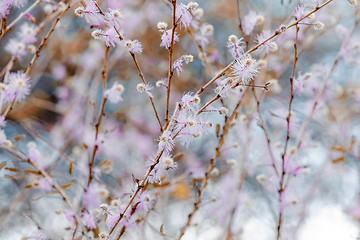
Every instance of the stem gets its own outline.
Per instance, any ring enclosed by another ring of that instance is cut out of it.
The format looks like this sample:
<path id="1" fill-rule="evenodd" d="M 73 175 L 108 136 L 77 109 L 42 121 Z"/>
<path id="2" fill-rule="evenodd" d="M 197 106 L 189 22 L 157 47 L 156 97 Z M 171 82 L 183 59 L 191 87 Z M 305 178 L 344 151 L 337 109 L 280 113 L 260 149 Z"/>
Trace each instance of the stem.
<path id="1" fill-rule="evenodd" d="M 90 184 L 92 179 L 92 170 L 96 152 L 98 149 L 97 141 L 98 137 L 99 130 L 102 120 L 104 113 L 104 109 L 106 101 L 107 100 L 105 96 L 106 87 L 107 69 L 107 63 L 108 57 L 109 47 L 105 45 L 105 49 L 104 60 L 102 75 L 103 89 L 103 95 L 100 109 L 98 121 L 95 126 L 95 137 L 94 146 L 90 160 L 89 165 L 89 174 L 87 186 L 88 188 Z"/>
<path id="2" fill-rule="evenodd" d="M 279 197 L 279 202 L 280 208 L 278 225 L 277 230 L 277 240 L 281 239 L 280 238 L 281 232 L 282 216 L 282 196 L 283 192 L 286 188 L 286 183 L 284 186 L 285 177 L 286 173 L 285 168 L 285 157 L 287 152 L 287 148 L 290 137 L 290 126 L 292 103 L 294 97 L 293 92 L 293 82 L 295 74 L 296 66 L 298 59 L 298 39 L 299 27 L 300 26 L 296 25 L 296 37 L 294 47 L 295 51 L 294 56 L 294 60 L 292 74 L 290 80 L 290 97 L 288 110 L 287 125 L 287 130 L 285 144 L 284 151 L 282 155 L 282 173 L 280 182 Z"/>
<path id="3" fill-rule="evenodd" d="M 268 132 L 267 131 L 265 128 L 264 123 L 264 119 L 263 121 L 262 115 L 260 111 L 260 101 L 262 101 L 258 99 L 254 88 L 252 88 L 255 99 L 257 106 L 257 111 L 259 115 L 260 122 L 258 122 L 258 124 L 263 130 L 264 131 L 267 142 L 267 147 L 270 155 L 272 166 L 277 176 L 279 176 L 279 174 L 275 165 L 275 159 L 271 146 L 270 142 L 271 143 Z M 264 96 L 263 94 L 261 98 Z"/>
<path id="4" fill-rule="evenodd" d="M 165 126 L 168 124 L 169 120 L 169 104 L 170 98 L 171 82 L 173 75 L 172 65 L 173 57 L 173 53 L 174 39 L 175 31 L 177 26 L 176 17 L 176 0 L 173 0 L 172 3 L 173 7 L 172 26 L 172 33 L 171 42 L 169 50 L 169 66 L 168 83 L 167 94 L 166 107 Z"/>
<path id="5" fill-rule="evenodd" d="M 136 57 L 134 53 L 129 52 L 131 55 L 138 71 L 139 73 L 139 75 L 142 81 L 145 85 L 147 84 L 145 79 L 143 75 L 139 65 L 136 59 Z M 158 122 L 160 127 L 160 130 L 162 133 L 163 129 L 163 128 L 157 111 L 154 103 L 153 99 L 149 96 L 150 101 L 152 105 L 155 115 L 156 118 Z"/>

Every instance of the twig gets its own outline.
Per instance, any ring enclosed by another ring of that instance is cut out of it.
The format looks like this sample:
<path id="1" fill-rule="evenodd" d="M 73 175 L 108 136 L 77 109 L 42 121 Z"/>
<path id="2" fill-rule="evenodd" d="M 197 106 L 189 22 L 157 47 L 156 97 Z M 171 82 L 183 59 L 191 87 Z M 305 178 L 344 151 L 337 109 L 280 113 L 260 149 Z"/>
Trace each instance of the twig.
<path id="1" fill-rule="evenodd" d="M 94 146 L 90 160 L 89 165 L 89 174 L 87 186 L 88 188 L 90 184 L 92 179 L 92 170 L 95 157 L 95 155 L 98 149 L 98 145 L 97 141 L 100 127 L 104 113 L 105 104 L 107 99 L 105 96 L 106 87 L 107 75 L 107 63 L 108 57 L 109 47 L 105 45 L 105 50 L 103 68 L 102 74 L 103 92 L 102 100 L 99 112 L 99 115 L 98 120 L 95 126 L 95 135 Z"/>
<path id="2" fill-rule="evenodd" d="M 296 66 L 298 59 L 298 39 L 299 27 L 300 26 L 296 25 L 296 37 L 294 47 L 295 51 L 294 56 L 294 60 L 292 74 L 290 78 L 290 97 L 288 110 L 287 125 L 287 130 L 285 144 L 284 151 L 282 155 L 282 170 L 279 189 L 279 200 L 280 204 L 279 217 L 277 231 L 277 240 L 281 239 L 280 238 L 281 232 L 281 227 L 283 214 L 282 203 L 282 195 L 287 186 L 286 183 L 284 184 L 286 172 L 285 167 L 285 159 L 287 151 L 287 148 L 290 137 L 290 125 L 292 109 L 292 102 L 294 97 L 293 92 L 293 83 L 295 74 Z"/>
<path id="3" fill-rule="evenodd" d="M 175 31 L 178 23 L 176 21 L 176 0 L 172 0 L 173 9 L 172 24 L 172 34 L 170 46 L 169 51 L 169 66 L 168 83 L 167 92 L 166 109 L 165 124 L 165 128 L 169 121 L 169 106 L 170 96 L 171 86 L 171 82 L 173 75 L 172 63 L 173 59 L 173 51 L 174 41 Z"/>
<path id="4" fill-rule="evenodd" d="M 139 75 L 143 83 L 146 85 L 147 83 L 144 77 L 144 75 L 143 75 L 139 65 L 136 59 L 136 57 L 134 53 L 129 52 L 131 55 L 138 71 L 139 73 Z M 153 99 L 149 96 L 150 101 L 152 105 L 155 115 L 160 127 L 160 130 L 162 133 L 163 129 L 163 128 L 157 111 L 154 103 Z"/>

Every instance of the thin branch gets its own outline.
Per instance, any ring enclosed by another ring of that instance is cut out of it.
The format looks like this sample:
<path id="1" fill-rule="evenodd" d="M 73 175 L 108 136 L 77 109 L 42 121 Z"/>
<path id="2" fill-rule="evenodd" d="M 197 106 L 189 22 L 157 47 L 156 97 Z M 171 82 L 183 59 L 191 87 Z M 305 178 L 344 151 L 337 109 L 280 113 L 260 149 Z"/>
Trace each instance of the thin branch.
<path id="1" fill-rule="evenodd" d="M 296 66 L 298 59 L 298 41 L 299 27 L 300 26 L 296 25 L 296 37 L 294 47 L 295 50 L 294 55 L 293 67 L 292 74 L 290 78 L 290 97 L 288 110 L 287 125 L 287 130 L 285 144 L 284 151 L 282 155 L 282 171 L 281 175 L 279 191 L 278 190 L 279 196 L 279 202 L 280 204 L 279 215 L 277 231 L 277 240 L 281 239 L 280 238 L 283 213 L 282 204 L 282 196 L 283 192 L 286 188 L 286 183 L 284 186 L 285 177 L 286 173 L 285 168 L 285 159 L 287 151 L 287 148 L 290 137 L 290 125 L 292 109 L 292 103 L 294 96 L 293 92 L 294 88 L 293 83 L 295 74 Z"/>
<path id="2" fill-rule="evenodd" d="M 106 89 L 107 73 L 107 63 L 108 57 L 109 47 L 105 45 L 105 50 L 103 68 L 102 75 L 103 91 L 103 95 L 101 105 L 99 112 L 98 122 L 96 123 L 95 128 L 95 137 L 94 146 L 90 160 L 89 165 L 89 174 L 87 186 L 88 188 L 90 184 L 93 176 L 92 175 L 92 170 L 95 157 L 95 155 L 98 149 L 98 145 L 97 141 L 100 127 L 104 113 L 105 104 L 107 99 L 106 100 L 105 93 Z"/>
<path id="3" fill-rule="evenodd" d="M 175 31 L 178 23 L 176 21 L 176 0 L 172 0 L 173 9 L 172 24 L 172 31 L 171 42 L 169 50 L 169 66 L 168 83 L 167 94 L 166 107 L 165 126 L 168 124 L 169 120 L 169 103 L 170 99 L 171 83 L 172 78 L 174 73 L 172 68 L 173 56 L 173 51 L 174 41 Z"/>

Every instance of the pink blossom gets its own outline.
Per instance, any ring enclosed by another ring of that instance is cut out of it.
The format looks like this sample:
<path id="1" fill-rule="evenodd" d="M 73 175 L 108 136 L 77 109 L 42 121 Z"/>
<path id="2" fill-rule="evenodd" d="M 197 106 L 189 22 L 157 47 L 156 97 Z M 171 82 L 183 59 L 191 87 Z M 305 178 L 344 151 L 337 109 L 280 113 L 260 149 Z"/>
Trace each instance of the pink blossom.
<path id="1" fill-rule="evenodd" d="M 15 38 L 11 38 L 7 44 L 6 43 L 5 49 L 7 52 L 19 58 L 20 57 L 24 56 L 26 53 L 26 47 L 24 43 Z"/>
<path id="2" fill-rule="evenodd" d="M 31 84 L 30 78 L 25 76 L 25 73 L 21 71 L 16 72 L 18 73 L 11 73 L 9 76 L 9 81 L 7 85 L 5 87 L 5 94 L 7 98 L 7 101 L 10 102 L 14 101 L 18 102 L 26 98 L 25 97 L 25 96 L 30 94 L 30 90 Z"/>
<path id="3" fill-rule="evenodd" d="M 144 190 L 146 191 L 142 191 L 138 197 L 138 204 L 136 208 L 139 211 L 145 211 L 147 212 L 153 208 L 153 205 L 156 199 L 155 195 L 153 195 L 150 191 Z"/>
<path id="4" fill-rule="evenodd" d="M 302 5 L 298 5 L 295 10 L 293 14 L 293 15 L 297 20 L 300 19 L 309 13 L 309 12 L 306 7 Z"/>
<path id="5" fill-rule="evenodd" d="M 211 127 L 211 124 L 203 121 L 200 117 L 195 114 L 190 113 L 189 115 L 186 111 L 182 110 L 183 111 L 180 111 L 176 119 L 178 123 L 176 126 L 177 131 L 181 130 L 177 137 L 181 144 L 187 147 L 189 146 L 192 141 L 196 138 L 201 136 L 203 134 L 201 133 L 206 133 L 206 129 L 207 127 Z"/>
<path id="6" fill-rule="evenodd" d="M 191 24 L 192 18 L 192 14 L 191 16 L 190 10 L 186 4 L 180 3 L 180 5 L 177 5 L 176 8 L 176 21 L 181 21 L 182 24 L 186 27 L 187 27 Z"/>
<path id="7" fill-rule="evenodd" d="M 256 39 L 256 43 L 259 44 L 263 42 L 268 39 L 271 35 L 271 34 L 270 30 L 263 30 L 263 32 L 261 34 L 257 35 Z M 260 52 L 265 51 L 267 55 L 268 54 L 270 50 L 273 46 L 272 47 L 273 40 L 269 40 L 267 41 L 261 45 L 258 49 Z"/>
<path id="8" fill-rule="evenodd" d="M 171 44 L 172 36 L 172 29 L 168 29 L 170 30 L 164 30 L 163 34 L 161 38 L 161 42 L 160 47 L 170 48 Z M 179 38 L 177 33 L 175 31 L 174 36 L 174 43 L 179 41 Z"/>
<path id="9" fill-rule="evenodd" d="M 0 18 L 6 18 L 9 13 L 9 9 L 11 4 L 11 0 L 2 0 L 4 1 L 0 1 Z"/>
<path id="10" fill-rule="evenodd" d="M 87 7 L 78 7 L 75 11 L 75 15 L 79 16 L 80 17 L 84 17 L 87 22 L 90 23 L 97 25 L 99 25 L 104 22 L 104 18 L 100 13 L 100 12 L 95 3 L 94 0 L 85 0 L 86 6 Z"/>
<path id="11" fill-rule="evenodd" d="M 95 229 L 97 226 L 94 215 L 91 211 L 90 213 L 86 211 L 85 211 L 82 216 L 81 219 L 84 225 L 89 228 L 91 229 Z"/>
<path id="12" fill-rule="evenodd" d="M 202 47 L 206 47 L 209 43 L 209 37 L 213 35 L 213 26 L 209 24 L 202 24 L 195 36 L 196 38 L 196 39 Z"/>
<path id="13" fill-rule="evenodd" d="M 44 178 L 41 178 L 39 182 L 39 186 L 45 193 L 50 192 L 52 188 L 51 184 L 50 184 L 48 179 Z"/>
<path id="14" fill-rule="evenodd" d="M 175 60 L 172 67 L 172 71 L 176 70 L 177 71 L 177 75 L 180 76 L 180 72 L 181 73 L 183 69 L 182 68 L 182 64 L 185 62 L 187 65 L 188 63 L 193 61 L 193 56 L 191 55 L 184 55 L 179 58 L 180 59 Z"/>
<path id="15" fill-rule="evenodd" d="M 102 38 L 105 42 L 108 47 L 110 46 L 110 44 L 114 47 L 117 45 L 115 44 L 120 42 L 117 31 L 113 28 L 109 28 L 102 34 Z"/>
<path id="16" fill-rule="evenodd" d="M 19 8 L 24 6 L 28 1 L 29 0 L 12 0 L 12 5 L 15 7 Z"/>
<path id="17" fill-rule="evenodd" d="M 131 41 L 132 40 L 125 41 L 125 47 L 127 47 L 129 51 L 129 52 L 134 53 L 140 53 L 138 54 L 142 53 L 143 49 L 141 43 L 136 39 Z"/>
<path id="18" fill-rule="evenodd" d="M 243 28 L 245 35 L 251 35 L 257 23 L 258 14 L 254 11 L 250 11 L 247 15 L 245 15 L 243 22 Z"/>
<path id="19" fill-rule="evenodd" d="M 36 148 L 36 144 L 28 144 L 29 154 L 29 156 L 30 160 L 31 160 L 37 164 L 41 163 L 40 162 L 40 157 L 41 157 L 40 153 Z"/>
<path id="20" fill-rule="evenodd" d="M 100 194 L 101 186 L 100 184 L 96 182 L 92 182 L 89 187 L 85 190 L 84 200 L 84 204 L 85 208 L 90 209 L 96 208 L 101 205 L 102 199 Z"/>
<path id="21" fill-rule="evenodd" d="M 29 13 L 26 13 L 25 16 L 29 21 L 31 20 L 33 16 Z"/>
<path id="22" fill-rule="evenodd" d="M 228 43 L 227 41 L 227 46 L 231 55 L 235 58 L 239 57 L 244 54 L 245 44 L 243 40 L 243 38 L 238 39 L 235 35 L 231 35 L 229 38 Z"/>
<path id="23" fill-rule="evenodd" d="M 251 57 L 242 56 L 242 57 L 236 59 L 236 61 L 231 67 L 233 76 L 235 76 L 238 82 L 241 80 L 243 84 L 249 84 L 257 74 L 259 71 L 259 65 L 256 60 Z"/>
<path id="24" fill-rule="evenodd" d="M 106 90 L 104 93 L 104 95 L 110 102 L 115 104 L 123 100 L 121 95 L 124 90 L 124 89 L 123 85 L 115 81 L 111 89 Z"/>
<path id="25" fill-rule="evenodd" d="M 31 24 L 27 22 L 20 26 L 20 32 L 17 33 L 18 38 L 22 40 L 23 43 L 27 45 L 28 44 L 34 43 L 37 41 L 36 34 L 36 26 L 33 24 Z"/>
<path id="26" fill-rule="evenodd" d="M 107 21 L 108 26 L 118 28 L 120 28 L 121 23 L 122 25 L 122 20 L 124 17 L 119 10 L 115 9 L 113 9 L 109 8 L 107 12 L 105 14 L 105 18 Z"/>
<path id="27" fill-rule="evenodd" d="M 149 178 L 148 178 L 150 183 L 159 182 L 166 176 L 167 176 L 169 172 L 174 170 L 177 169 L 178 165 L 173 159 L 171 155 L 168 154 L 170 153 L 164 153 L 161 157 L 158 164 L 154 167 L 153 171 L 149 174 Z M 155 157 L 152 157 L 147 159 L 147 165 L 150 166 L 153 164 L 154 158 Z"/>
<path id="28" fill-rule="evenodd" d="M 165 130 L 159 138 L 158 140 L 159 142 L 158 146 L 159 150 L 160 151 L 171 152 L 175 144 L 175 143 L 171 136 L 171 132 L 169 130 Z"/>

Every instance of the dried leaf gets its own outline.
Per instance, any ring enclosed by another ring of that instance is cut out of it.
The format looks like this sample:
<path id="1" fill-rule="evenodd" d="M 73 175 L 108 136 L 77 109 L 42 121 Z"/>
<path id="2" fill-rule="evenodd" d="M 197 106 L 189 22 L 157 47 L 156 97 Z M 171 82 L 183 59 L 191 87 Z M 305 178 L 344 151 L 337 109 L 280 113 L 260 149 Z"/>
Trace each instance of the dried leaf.
<path id="1" fill-rule="evenodd" d="M 35 199 L 31 199 L 31 201 L 35 202 L 41 199 L 42 197 L 41 195 L 40 197 Z"/>
<path id="2" fill-rule="evenodd" d="M 28 173 L 36 175 L 41 175 L 41 173 L 39 171 L 30 169 L 27 169 L 23 170 L 27 173 Z"/>
<path id="3" fill-rule="evenodd" d="M 69 189 L 74 181 L 74 179 L 72 179 L 71 182 L 61 185 L 61 187 L 64 191 L 65 190 Z"/>
<path id="4" fill-rule="evenodd" d="M 8 170 L 14 172 L 18 172 L 19 170 L 15 168 L 10 168 L 6 167 L 5 170 Z"/>
<path id="5" fill-rule="evenodd" d="M 163 223 L 160 227 L 160 233 L 164 234 L 164 226 Z"/>
<path id="6" fill-rule="evenodd" d="M 73 164 L 74 163 L 70 162 L 68 170 L 69 174 L 72 175 L 73 169 Z"/>
<path id="7" fill-rule="evenodd" d="M 5 160 L 4 163 L 3 161 L 0 165 L 0 171 L 6 164 Z"/>
<path id="8" fill-rule="evenodd" d="M 220 128 L 220 124 L 217 124 L 216 127 L 216 136 L 219 137 Z"/>
<path id="9" fill-rule="evenodd" d="M 342 147 L 338 146 L 333 146 L 332 145 L 331 150 L 341 151 L 339 152 L 344 152 L 345 154 L 346 150 L 346 149 Z"/>
<path id="10" fill-rule="evenodd" d="M 337 163 L 341 163 L 340 162 L 344 161 L 344 157 L 340 157 L 340 158 L 335 159 L 331 162 L 335 164 Z"/>
<path id="11" fill-rule="evenodd" d="M 13 136 L 13 140 L 16 142 L 14 143 L 18 143 L 20 139 L 24 138 L 27 136 L 24 134 L 20 134 L 22 135 L 18 135 L 14 137 Z"/>

